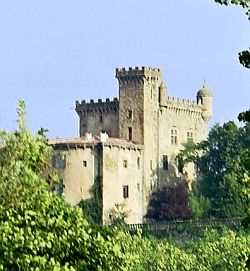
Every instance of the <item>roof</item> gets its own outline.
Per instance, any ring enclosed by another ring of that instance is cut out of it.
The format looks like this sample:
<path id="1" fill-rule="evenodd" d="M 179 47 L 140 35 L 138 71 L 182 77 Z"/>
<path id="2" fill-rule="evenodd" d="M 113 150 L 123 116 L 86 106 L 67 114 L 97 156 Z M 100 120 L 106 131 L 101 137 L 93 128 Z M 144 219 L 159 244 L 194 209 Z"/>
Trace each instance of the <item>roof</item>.
<path id="1" fill-rule="evenodd" d="M 93 146 L 99 144 L 97 143 L 103 143 L 104 146 L 116 146 L 129 147 L 139 149 L 143 149 L 142 145 L 134 143 L 125 139 L 119 138 L 107 138 L 105 141 L 101 142 L 100 137 L 98 136 L 93 136 L 92 138 L 86 139 L 86 137 L 66 138 L 58 138 L 49 140 L 49 144 L 55 147 L 60 145 L 61 146 L 70 146 L 79 147 L 84 145 L 85 146 Z"/>
<path id="2" fill-rule="evenodd" d="M 197 92 L 197 96 L 208 97 L 212 97 L 212 91 L 205 85 L 203 85 L 201 89 Z"/>

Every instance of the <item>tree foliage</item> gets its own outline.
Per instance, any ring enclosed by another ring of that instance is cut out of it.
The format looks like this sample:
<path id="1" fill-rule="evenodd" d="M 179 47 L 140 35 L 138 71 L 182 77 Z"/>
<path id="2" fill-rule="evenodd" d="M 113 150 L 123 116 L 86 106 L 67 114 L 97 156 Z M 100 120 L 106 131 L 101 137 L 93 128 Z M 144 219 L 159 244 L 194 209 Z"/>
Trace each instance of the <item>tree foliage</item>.
<path id="1" fill-rule="evenodd" d="M 104 227 L 90 225 L 84 217 L 81 209 L 77 207 L 72 207 L 65 203 L 63 197 L 59 197 L 49 189 L 50 178 L 43 173 L 50 164 L 52 151 L 42 131 L 34 136 L 27 130 L 25 118 L 25 103 L 20 101 L 18 111 L 18 129 L 12 133 L 2 132 L 1 135 L 3 144 L 0 153 L 0 266 L 0 270 L 127 270 L 134 257 L 122 250 L 119 240 L 119 232 L 112 231 Z"/>
<path id="2" fill-rule="evenodd" d="M 44 174 L 45 169 L 49 167 L 52 151 L 52 149 L 48 146 L 46 137 L 42 128 L 34 137 L 28 130 L 26 126 L 25 103 L 20 100 L 18 110 L 18 129 L 12 133 L 8 133 L 4 131 L 0 132 L 2 147 L 0 151 L 0 209 L 7 209 L 16 207 L 24 201 L 33 200 L 39 196 L 41 192 L 47 185 Z"/>
<path id="3" fill-rule="evenodd" d="M 157 191 L 152 193 L 148 208 L 147 217 L 159 221 L 164 220 L 185 219 L 190 218 L 191 214 L 190 209 L 188 205 L 188 188 L 186 182 L 182 181 L 169 186 L 164 187 Z"/>
<path id="4" fill-rule="evenodd" d="M 194 197 L 191 202 L 195 205 L 199 204 L 199 202 L 205 202 L 209 210 L 205 212 L 210 216 L 217 217 L 246 216 L 246 208 L 249 204 L 250 186 L 250 181 L 249 160 L 250 150 L 246 139 L 249 132 L 249 125 L 239 128 L 233 121 L 225 123 L 221 126 L 218 124 L 212 127 L 207 140 L 199 144 L 194 145 L 193 148 L 182 151 L 180 155 L 184 161 L 190 161 L 190 159 L 195 162 L 197 169 L 197 180 L 194 185 L 193 190 Z"/>

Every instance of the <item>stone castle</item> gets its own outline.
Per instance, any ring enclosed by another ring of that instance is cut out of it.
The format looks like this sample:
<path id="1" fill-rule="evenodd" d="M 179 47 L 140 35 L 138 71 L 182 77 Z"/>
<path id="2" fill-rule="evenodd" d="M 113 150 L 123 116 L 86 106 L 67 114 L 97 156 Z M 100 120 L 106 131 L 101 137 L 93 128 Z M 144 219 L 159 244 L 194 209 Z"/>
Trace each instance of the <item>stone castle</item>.
<path id="1" fill-rule="evenodd" d="M 197 92 L 196 100 L 188 100 L 170 97 L 163 81 L 161 69 L 148 67 L 126 69 L 116 69 L 116 77 L 119 83 L 119 98 L 86 102 L 85 100 L 76 102 L 76 109 L 80 122 L 80 138 L 74 138 L 50 140 L 56 150 L 62 154 L 55 162 L 55 166 L 59 171 L 64 184 L 65 200 L 72 204 L 76 204 L 83 200 L 92 197 L 91 190 L 97 177 L 100 179 L 103 205 L 102 218 L 104 223 L 108 223 L 115 204 L 124 203 L 129 214 L 127 223 L 141 223 L 146 212 L 150 194 L 158 188 L 172 183 L 184 178 L 189 182 L 194 178 L 195 171 L 192 164 L 187 165 L 183 172 L 178 172 L 176 156 L 183 147 L 182 143 L 191 138 L 195 143 L 206 139 L 208 122 L 212 115 L 212 93 L 205 85 Z"/>

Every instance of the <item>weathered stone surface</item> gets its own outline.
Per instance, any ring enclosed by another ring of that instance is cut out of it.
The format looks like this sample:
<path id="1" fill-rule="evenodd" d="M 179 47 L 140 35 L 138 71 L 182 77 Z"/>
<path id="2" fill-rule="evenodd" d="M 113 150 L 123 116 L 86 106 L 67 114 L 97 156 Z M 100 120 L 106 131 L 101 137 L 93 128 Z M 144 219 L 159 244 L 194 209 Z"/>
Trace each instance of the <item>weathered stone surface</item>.
<path id="1" fill-rule="evenodd" d="M 207 134 L 207 124 L 212 115 L 212 95 L 210 90 L 204 86 L 198 92 L 195 100 L 186 100 L 167 96 L 167 89 L 162 79 L 162 72 L 159 68 L 141 67 L 116 69 L 116 77 L 119 82 L 119 99 L 94 102 L 93 100 L 89 101 L 76 102 L 76 111 L 80 119 L 80 129 L 81 143 L 77 140 L 71 144 L 67 141 L 52 145 L 59 151 L 64 151 L 67 162 L 65 168 L 60 170 L 65 186 L 65 194 L 66 200 L 73 204 L 90 197 L 90 190 L 97 176 L 101 177 L 103 197 L 103 221 L 107 224 L 112 209 L 116 203 L 126 203 L 126 208 L 129 213 L 128 223 L 142 223 L 143 216 L 146 212 L 149 196 L 152 191 L 160 187 L 183 178 L 190 182 L 194 179 L 195 172 L 192 164 L 188 165 L 182 173 L 178 172 L 176 156 L 182 148 L 182 143 L 186 142 L 188 138 L 192 138 L 196 143 L 205 139 Z M 99 136 L 101 131 L 106 131 L 111 138 L 101 143 Z M 124 186 L 129 186 L 129 196 L 124 199 L 123 190 Z M 91 132 L 93 136 L 92 141 L 88 137 L 84 138 L 86 132 Z M 87 166 L 83 166 L 86 161 Z"/>

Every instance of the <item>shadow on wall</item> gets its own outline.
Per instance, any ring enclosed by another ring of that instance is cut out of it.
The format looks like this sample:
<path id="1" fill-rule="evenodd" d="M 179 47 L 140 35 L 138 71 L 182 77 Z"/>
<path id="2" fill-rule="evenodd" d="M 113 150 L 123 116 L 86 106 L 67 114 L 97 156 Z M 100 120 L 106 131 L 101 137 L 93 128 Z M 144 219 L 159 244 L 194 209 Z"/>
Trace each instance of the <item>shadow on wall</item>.
<path id="1" fill-rule="evenodd" d="M 159 165 L 156 170 L 152 171 L 151 176 L 160 176 L 151 186 L 151 192 L 148 199 L 147 213 L 145 217 L 146 221 L 147 222 L 151 220 L 156 221 L 167 221 L 179 219 L 190 219 L 192 214 L 188 203 L 189 199 L 189 185 L 190 181 L 188 178 L 187 173 L 181 166 L 178 170 L 178 163 L 164 161 L 164 156 L 162 165 Z M 180 170 L 183 172 L 178 171 Z"/>

